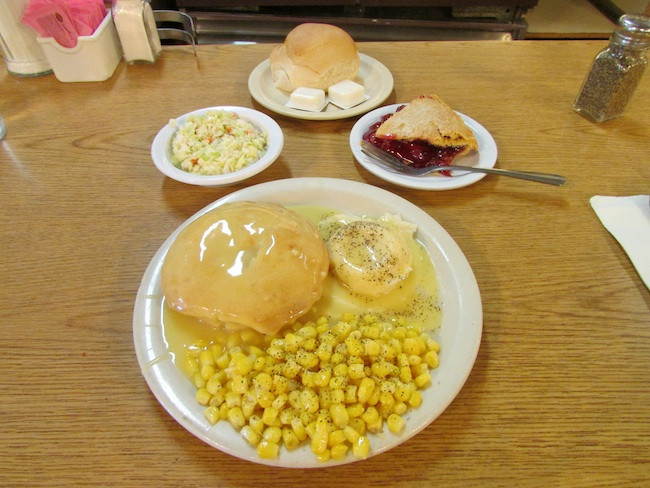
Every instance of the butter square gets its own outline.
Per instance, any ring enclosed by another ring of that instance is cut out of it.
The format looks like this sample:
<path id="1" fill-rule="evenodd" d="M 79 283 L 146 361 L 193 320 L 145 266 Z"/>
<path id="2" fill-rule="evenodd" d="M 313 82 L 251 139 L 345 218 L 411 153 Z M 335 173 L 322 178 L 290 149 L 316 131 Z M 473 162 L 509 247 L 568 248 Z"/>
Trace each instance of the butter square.
<path id="1" fill-rule="evenodd" d="M 350 80 L 344 80 L 329 87 L 328 92 L 328 99 L 334 104 L 342 108 L 346 109 L 356 105 L 365 100 L 365 90 L 364 86 Z"/>
<path id="2" fill-rule="evenodd" d="M 324 107 L 326 103 L 325 98 L 325 93 L 323 90 L 319 89 L 304 87 L 299 87 L 290 94 L 289 106 L 296 109 L 317 112 L 321 111 Z"/>

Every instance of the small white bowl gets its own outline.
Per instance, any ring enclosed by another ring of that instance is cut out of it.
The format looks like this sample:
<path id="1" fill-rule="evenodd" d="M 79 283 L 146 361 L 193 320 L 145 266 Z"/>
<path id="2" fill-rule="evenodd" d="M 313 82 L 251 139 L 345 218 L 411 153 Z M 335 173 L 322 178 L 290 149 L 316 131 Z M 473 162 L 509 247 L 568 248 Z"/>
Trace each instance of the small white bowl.
<path id="1" fill-rule="evenodd" d="M 188 172 L 173 165 L 171 158 L 171 140 L 177 129 L 167 124 L 159 131 L 152 143 L 151 154 L 154 163 L 161 172 L 172 179 L 188 184 L 213 187 L 228 185 L 252 177 L 269 167 L 278 157 L 283 147 L 284 138 L 280 126 L 270 117 L 263 113 L 249 108 L 234 106 L 219 106 L 200 109 L 175 118 L 179 125 L 183 124 L 190 115 L 204 115 L 209 112 L 218 111 L 226 111 L 233 112 L 267 134 L 267 149 L 260 159 L 246 167 L 234 172 L 218 175 L 201 175 Z"/>

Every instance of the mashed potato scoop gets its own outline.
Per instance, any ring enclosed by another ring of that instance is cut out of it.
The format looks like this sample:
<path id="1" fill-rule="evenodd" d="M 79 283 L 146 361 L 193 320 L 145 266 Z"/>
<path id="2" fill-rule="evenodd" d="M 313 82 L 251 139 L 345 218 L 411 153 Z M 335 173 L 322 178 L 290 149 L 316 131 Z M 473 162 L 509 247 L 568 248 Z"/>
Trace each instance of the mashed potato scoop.
<path id="1" fill-rule="evenodd" d="M 375 297 L 386 294 L 398 288 L 413 270 L 413 256 L 409 242 L 416 230 L 413 226 L 390 215 L 378 220 L 364 219 L 353 219 L 347 222 L 346 217 L 335 216 L 326 223 L 321 225 L 321 229 L 330 227 L 324 231 L 331 234 L 326 242 L 330 255 L 332 270 L 336 277 L 354 293 L 370 297 Z"/>

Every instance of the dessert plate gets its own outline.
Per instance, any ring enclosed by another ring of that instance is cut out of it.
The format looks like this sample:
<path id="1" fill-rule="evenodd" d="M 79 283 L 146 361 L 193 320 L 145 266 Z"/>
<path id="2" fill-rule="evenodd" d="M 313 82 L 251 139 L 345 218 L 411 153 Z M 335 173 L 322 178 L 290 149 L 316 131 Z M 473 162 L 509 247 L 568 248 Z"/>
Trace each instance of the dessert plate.
<path id="1" fill-rule="evenodd" d="M 366 169 L 377 177 L 403 187 L 426 190 L 447 190 L 461 188 L 477 182 L 485 177 L 486 173 L 464 173 L 460 171 L 452 171 L 452 176 L 433 174 L 425 176 L 413 176 L 399 173 L 385 169 L 377 165 L 371 158 L 361 151 L 360 143 L 364 135 L 372 125 L 379 121 L 384 115 L 393 113 L 405 103 L 384 106 L 376 109 L 366 114 L 355 123 L 350 134 L 350 146 L 356 160 Z M 485 167 L 489 168 L 494 167 L 497 159 L 497 148 L 496 143 L 491 135 L 481 124 L 464 114 L 457 112 L 464 122 L 473 132 L 478 144 L 478 151 L 473 151 L 466 155 L 454 158 L 453 165 Z"/>
<path id="2" fill-rule="evenodd" d="M 258 65 L 251 73 L 248 80 L 248 88 L 253 98 L 259 103 L 270 110 L 280 114 L 299 119 L 314 120 L 332 120 L 348 118 L 365 113 L 383 103 L 393 90 L 393 78 L 391 72 L 382 64 L 372 57 L 359 53 L 361 63 L 358 75 L 354 81 L 365 86 L 367 98 L 364 102 L 348 109 L 342 109 L 331 103 L 321 112 L 312 112 L 286 107 L 290 93 L 277 89 L 274 84 L 270 68 L 270 61 L 267 59 Z"/>
<path id="3" fill-rule="evenodd" d="M 438 290 L 437 303 L 430 305 L 442 308 L 441 326 L 431 334 L 441 346 L 439 367 L 432 371 L 432 385 L 422 391 L 423 401 L 419 408 L 411 410 L 404 417 L 406 424 L 401 434 L 392 434 L 385 425 L 383 432 L 369 435 L 372 456 L 397 446 L 421 431 L 437 418 L 455 398 L 469 376 L 479 349 L 482 330 L 482 305 L 478 286 L 470 265 L 459 247 L 447 232 L 427 213 L 408 201 L 388 191 L 363 183 L 331 178 L 293 178 L 259 184 L 234 192 L 209 205 L 190 218 L 168 237 L 153 257 L 143 277 L 136 297 L 133 318 L 133 334 L 136 353 L 142 374 L 158 401 L 176 421 L 195 436 L 219 450 L 249 461 L 273 466 L 293 468 L 314 468 L 356 462 L 351 453 L 341 460 L 318 461 L 307 442 L 291 452 L 281 447 L 279 458 L 260 459 L 256 452 L 228 422 L 222 421 L 212 425 L 203 417 L 204 408 L 196 402 L 194 384 L 177 367 L 164 335 L 163 300 L 160 277 L 162 265 L 169 247 L 184 227 L 203 214 L 225 203 L 244 200 L 268 202 L 289 206 L 306 204 L 329 207 L 345 213 L 378 217 L 385 213 L 397 214 L 418 226 L 416 237 L 427 250 L 436 270 Z"/>

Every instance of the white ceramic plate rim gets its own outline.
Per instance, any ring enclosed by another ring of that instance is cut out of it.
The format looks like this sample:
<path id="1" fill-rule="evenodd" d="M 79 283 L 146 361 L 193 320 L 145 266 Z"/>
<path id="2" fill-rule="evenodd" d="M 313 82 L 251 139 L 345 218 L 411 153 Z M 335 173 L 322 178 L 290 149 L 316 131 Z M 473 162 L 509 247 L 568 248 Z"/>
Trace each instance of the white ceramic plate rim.
<path id="1" fill-rule="evenodd" d="M 435 174 L 421 177 L 397 174 L 379 166 L 361 150 L 360 143 L 365 132 L 384 115 L 395 112 L 398 107 L 409 104 L 401 103 L 380 107 L 366 114 L 356 122 L 350 133 L 350 146 L 355 158 L 363 167 L 376 176 L 384 180 L 407 188 L 429 190 L 448 190 L 460 188 L 473 184 L 485 177 L 486 173 L 463 173 L 459 171 L 453 171 L 450 177 Z M 479 123 L 463 113 L 456 112 L 473 132 L 478 144 L 478 150 L 454 160 L 455 165 L 473 166 L 490 168 L 495 166 L 497 158 L 497 146 L 491 134 Z"/>
<path id="2" fill-rule="evenodd" d="M 250 108 L 235 106 L 214 106 L 200 109 L 187 113 L 175 118 L 180 126 L 190 115 L 203 115 L 210 112 L 220 110 L 234 112 L 240 117 L 248 121 L 260 130 L 266 132 L 268 137 L 268 145 L 267 150 L 259 160 L 252 164 L 235 172 L 219 175 L 200 175 L 189 173 L 178 168 L 171 162 L 171 150 L 170 141 L 177 129 L 167 124 L 158 132 L 153 141 L 151 149 L 151 156 L 154 163 L 161 172 L 172 179 L 189 184 L 204 186 L 219 186 L 231 184 L 251 177 L 266 169 L 277 159 L 283 148 L 284 140 L 282 130 L 275 120 L 263 113 Z"/>
<path id="3" fill-rule="evenodd" d="M 165 254 L 180 231 L 197 217 L 227 202 L 246 200 L 273 202 L 288 206 L 303 204 L 323 205 L 345 212 L 375 216 L 388 212 L 400 214 L 404 219 L 418 225 L 417 238 L 427 249 L 435 266 L 439 284 L 439 302 L 443 310 L 442 325 L 433 335 L 441 343 L 440 366 L 432 372 L 432 386 L 423 391 L 423 404 L 405 416 L 406 426 L 402 435 L 392 434 L 386 427 L 382 434 L 370 435 L 371 455 L 379 454 L 404 442 L 425 428 L 445 410 L 463 386 L 473 366 L 480 344 L 482 329 L 482 306 L 478 285 L 467 259 L 449 234 L 428 214 L 406 200 L 385 190 L 362 183 L 332 178 L 295 178 L 264 183 L 239 190 L 212 203 L 190 218 L 171 234 L 153 257 L 142 279 L 135 302 L 133 322 L 134 345 L 141 371 L 152 392 L 168 413 L 190 432 L 208 444 L 234 456 L 253 462 L 280 467 L 299 468 L 316 468 L 348 463 L 356 461 L 350 453 L 344 460 L 322 463 L 316 460 L 308 444 L 290 452 L 282 449 L 279 457 L 271 460 L 259 458 L 255 450 L 225 421 L 211 427 L 203 416 L 204 408 L 195 402 L 195 388 L 174 364 L 164 339 L 162 327 L 162 301 L 160 273 Z"/>
<path id="4" fill-rule="evenodd" d="M 392 92 L 394 83 L 392 75 L 384 65 L 370 56 L 359 53 L 361 64 L 358 77 L 355 81 L 366 86 L 369 98 L 360 104 L 348 109 L 341 109 L 331 104 L 324 111 L 318 112 L 311 112 L 295 109 L 285 106 L 289 99 L 289 94 L 278 89 L 274 86 L 270 69 L 270 61 L 267 59 L 259 64 L 249 75 L 248 84 L 249 92 L 256 101 L 268 109 L 280 114 L 295 118 L 309 120 L 333 120 L 347 118 L 365 113 L 381 104 Z M 375 90 L 368 90 L 367 84 L 371 81 L 379 84 L 379 88 Z M 266 92 L 273 93 L 270 97 Z"/>

